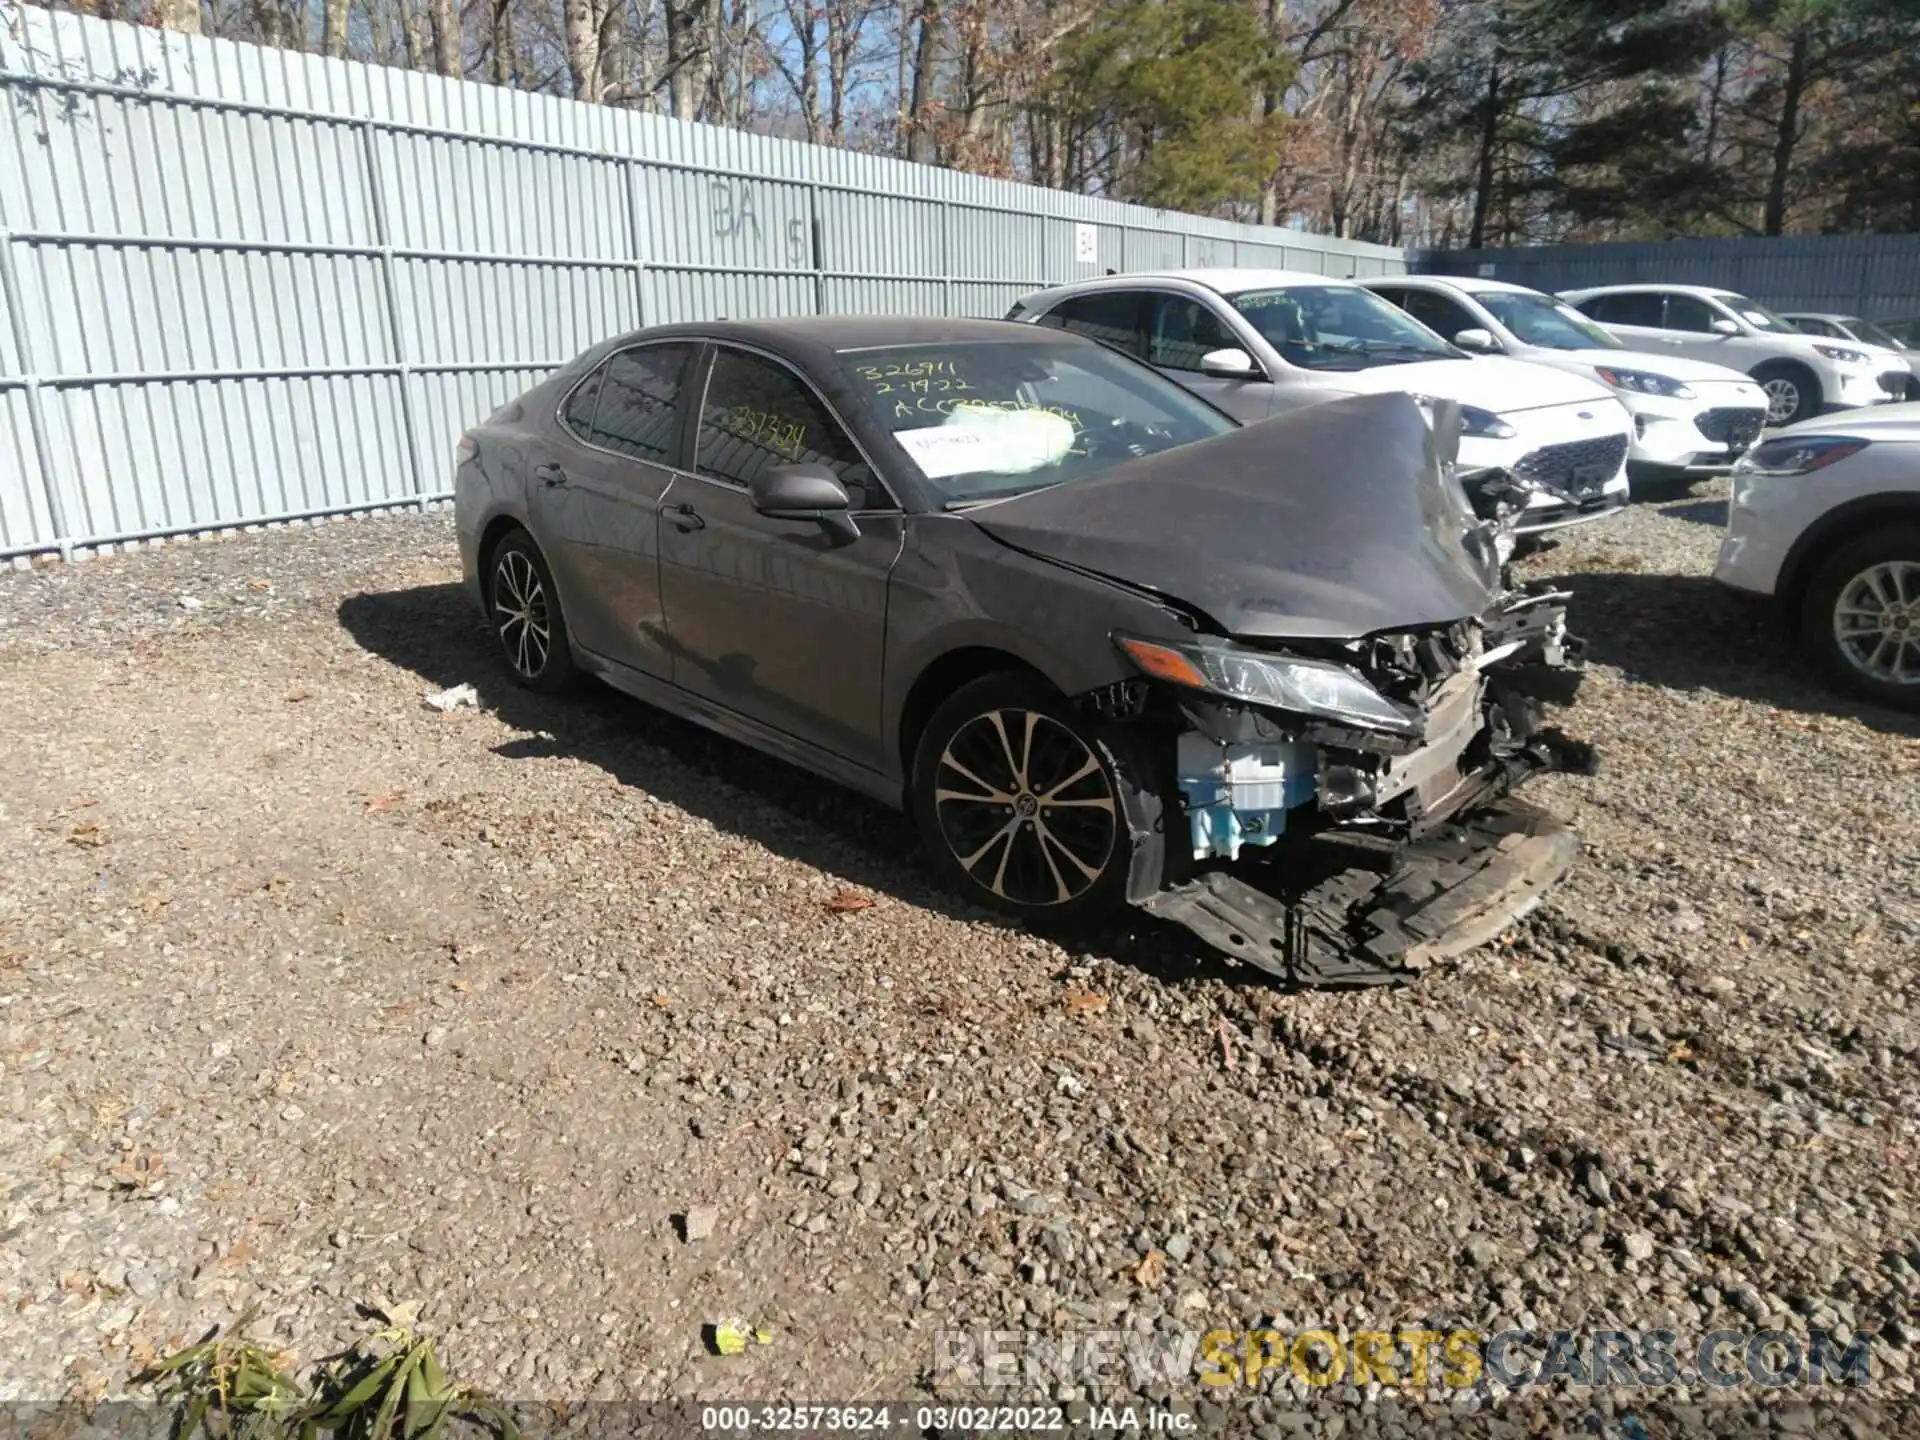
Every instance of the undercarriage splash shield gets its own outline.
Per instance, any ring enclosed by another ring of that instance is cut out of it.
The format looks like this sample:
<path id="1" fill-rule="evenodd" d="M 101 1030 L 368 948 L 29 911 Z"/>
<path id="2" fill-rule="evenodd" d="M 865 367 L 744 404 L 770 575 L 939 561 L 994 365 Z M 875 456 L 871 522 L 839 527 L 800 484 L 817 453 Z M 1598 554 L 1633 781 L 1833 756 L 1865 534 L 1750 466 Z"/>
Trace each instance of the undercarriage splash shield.
<path id="1" fill-rule="evenodd" d="M 1547 890 L 1567 872 L 1579 850 L 1575 833 L 1555 816 L 1511 797 L 1470 813 L 1396 852 L 1388 869 L 1346 868 L 1290 899 L 1272 895 L 1234 876 L 1218 870 L 1139 902 L 1149 913 L 1180 924 L 1223 953 L 1300 985 L 1351 986 L 1397 982 L 1487 942 L 1538 905 Z"/>

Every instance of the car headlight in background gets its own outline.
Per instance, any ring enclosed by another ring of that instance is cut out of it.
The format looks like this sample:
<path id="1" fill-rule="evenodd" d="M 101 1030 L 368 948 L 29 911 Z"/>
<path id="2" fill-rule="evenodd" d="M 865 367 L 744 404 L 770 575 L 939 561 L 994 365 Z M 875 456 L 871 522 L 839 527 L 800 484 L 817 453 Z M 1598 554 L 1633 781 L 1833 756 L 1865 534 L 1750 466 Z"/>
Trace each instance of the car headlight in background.
<path id="1" fill-rule="evenodd" d="M 1695 392 L 1685 383 L 1657 373 L 1602 366 L 1595 366 L 1595 373 L 1605 383 L 1615 388 L 1634 392 L 1671 398 L 1690 399 L 1695 397 Z"/>
<path id="2" fill-rule="evenodd" d="M 1420 721 L 1347 668 L 1333 663 L 1265 653 L 1218 641 L 1173 644 L 1116 636 L 1117 646 L 1150 678 L 1255 704 L 1326 717 L 1365 728 L 1400 734 L 1419 734 Z"/>
<path id="3" fill-rule="evenodd" d="M 1478 407 L 1462 404 L 1460 411 L 1462 434 L 1471 437 L 1506 439 L 1514 437 L 1518 432 L 1495 412 Z"/>
<path id="4" fill-rule="evenodd" d="M 1854 438 L 1831 436 L 1785 437 L 1768 440 L 1751 451 L 1736 464 L 1736 471 L 1742 474 L 1764 476 L 1797 476 L 1823 469 L 1864 449 L 1869 442 Z"/>
<path id="5" fill-rule="evenodd" d="M 1869 356 L 1864 352 L 1839 346 L 1816 344 L 1813 348 L 1820 354 L 1839 363 L 1866 365 L 1869 361 Z"/>

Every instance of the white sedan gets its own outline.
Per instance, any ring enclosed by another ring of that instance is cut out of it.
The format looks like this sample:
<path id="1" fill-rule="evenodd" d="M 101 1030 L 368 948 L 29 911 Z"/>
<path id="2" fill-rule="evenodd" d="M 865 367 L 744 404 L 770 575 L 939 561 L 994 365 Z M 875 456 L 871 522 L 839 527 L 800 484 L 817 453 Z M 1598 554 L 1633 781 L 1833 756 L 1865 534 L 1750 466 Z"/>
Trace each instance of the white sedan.
<path id="1" fill-rule="evenodd" d="M 1855 694 L 1903 709 L 1920 710 L 1920 401 L 1803 422 L 1766 439 L 1735 467 L 1732 500 L 1714 578 L 1731 587 L 1775 598 L 1810 655 L 1836 684 Z"/>
<path id="2" fill-rule="evenodd" d="M 1459 347 L 1481 354 L 1504 355 L 1602 382 L 1631 413 L 1635 427 L 1627 459 L 1633 483 L 1724 474 L 1760 435 L 1768 415 L 1768 398 L 1753 379 L 1739 371 L 1672 352 L 1656 353 L 1631 349 L 1591 319 L 1555 297 L 1510 282 L 1478 277 L 1407 275 L 1362 282 Z"/>

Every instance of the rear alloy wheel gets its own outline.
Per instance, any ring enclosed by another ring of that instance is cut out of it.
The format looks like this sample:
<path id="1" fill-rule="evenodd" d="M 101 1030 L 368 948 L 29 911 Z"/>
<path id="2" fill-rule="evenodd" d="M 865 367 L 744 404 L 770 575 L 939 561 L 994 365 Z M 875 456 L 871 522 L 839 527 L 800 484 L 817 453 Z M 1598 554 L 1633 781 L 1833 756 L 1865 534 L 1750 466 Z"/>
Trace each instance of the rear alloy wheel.
<path id="1" fill-rule="evenodd" d="M 1811 372 L 1794 363 L 1762 365 L 1753 372 L 1753 377 L 1760 385 L 1767 398 L 1768 408 L 1766 423 L 1771 427 L 1783 427 L 1818 414 L 1822 401 L 1818 382 Z"/>
<path id="2" fill-rule="evenodd" d="M 1822 563 L 1809 586 L 1802 616 L 1803 638 L 1835 682 L 1855 694 L 1901 709 L 1920 710 L 1920 529 L 1902 527 L 1861 538 L 1843 546 Z"/>
<path id="3" fill-rule="evenodd" d="M 912 784 L 913 810 L 931 859 L 947 881 L 976 903 L 1030 920 L 1071 920 L 1105 912 L 1125 899 L 1134 832 L 1153 803 L 1094 723 L 1076 712 L 1038 679 L 1003 671 L 962 686 L 930 719 L 917 747 Z"/>
<path id="4" fill-rule="evenodd" d="M 558 595 L 543 557 L 528 532 L 517 529 L 500 542 L 490 558 L 489 611 L 496 634 L 516 678 L 525 686 L 550 693 L 565 689 L 576 676 Z"/>

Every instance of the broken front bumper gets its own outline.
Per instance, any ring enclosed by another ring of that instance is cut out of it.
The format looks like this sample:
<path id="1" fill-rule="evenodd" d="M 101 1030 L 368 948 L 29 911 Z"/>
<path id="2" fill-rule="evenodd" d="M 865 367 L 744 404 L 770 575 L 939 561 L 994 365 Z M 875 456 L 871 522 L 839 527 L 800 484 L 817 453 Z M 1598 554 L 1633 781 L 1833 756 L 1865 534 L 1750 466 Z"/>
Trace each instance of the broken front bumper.
<path id="1" fill-rule="evenodd" d="M 1323 986 L 1371 985 L 1410 979 L 1428 966 L 1486 943 L 1539 904 L 1545 892 L 1563 876 L 1578 853 L 1578 839 L 1564 821 L 1510 796 L 1452 821 L 1396 850 L 1384 870 L 1357 865 L 1340 869 L 1293 895 L 1269 893 L 1225 871 L 1212 871 L 1139 902 L 1150 913 L 1184 926 L 1221 952 L 1296 984 Z"/>

